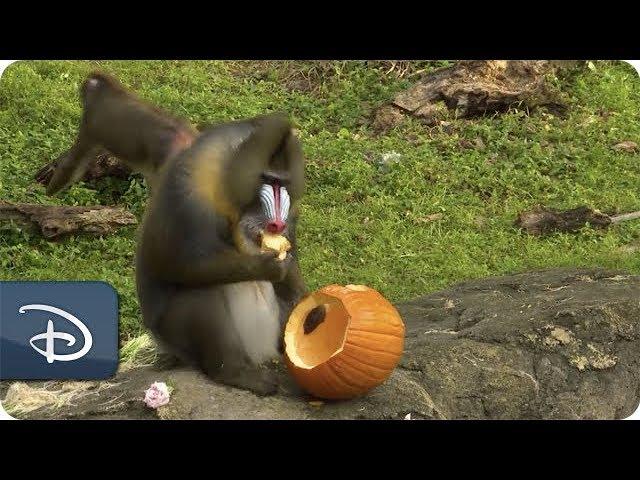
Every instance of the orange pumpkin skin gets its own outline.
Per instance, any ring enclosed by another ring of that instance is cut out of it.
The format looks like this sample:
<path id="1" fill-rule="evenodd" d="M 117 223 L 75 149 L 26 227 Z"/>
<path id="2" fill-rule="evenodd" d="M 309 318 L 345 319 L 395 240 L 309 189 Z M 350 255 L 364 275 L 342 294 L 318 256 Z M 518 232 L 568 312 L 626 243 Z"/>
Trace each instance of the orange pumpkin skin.
<path id="1" fill-rule="evenodd" d="M 405 328 L 398 311 L 376 290 L 362 286 L 351 286 L 329 285 L 311 295 L 321 294 L 331 297 L 339 302 L 347 313 L 349 318 L 342 349 L 326 361 L 311 368 L 301 368 L 294 363 L 289 356 L 289 344 L 287 347 L 286 364 L 298 384 L 305 390 L 316 397 L 326 399 L 348 399 L 360 396 L 384 382 L 396 367 L 403 353 Z M 295 308 L 290 319 L 295 317 Z"/>

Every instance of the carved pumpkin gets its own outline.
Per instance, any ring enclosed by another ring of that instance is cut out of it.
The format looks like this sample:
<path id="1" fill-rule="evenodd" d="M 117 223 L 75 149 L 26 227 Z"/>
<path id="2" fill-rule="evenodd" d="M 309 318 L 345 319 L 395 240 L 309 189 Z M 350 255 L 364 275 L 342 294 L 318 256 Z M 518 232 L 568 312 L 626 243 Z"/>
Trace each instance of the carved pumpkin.
<path id="1" fill-rule="evenodd" d="M 357 397 L 384 382 L 398 363 L 403 352 L 405 328 L 399 313 L 379 292 L 362 285 L 329 285 L 315 292 L 298 304 L 291 314 L 285 330 L 286 363 L 291 373 L 299 385 L 309 393 L 319 398 L 330 399 L 345 399 Z M 309 312 L 319 305 L 324 305 L 326 310 L 325 320 L 307 335 L 304 331 L 304 324 Z"/>

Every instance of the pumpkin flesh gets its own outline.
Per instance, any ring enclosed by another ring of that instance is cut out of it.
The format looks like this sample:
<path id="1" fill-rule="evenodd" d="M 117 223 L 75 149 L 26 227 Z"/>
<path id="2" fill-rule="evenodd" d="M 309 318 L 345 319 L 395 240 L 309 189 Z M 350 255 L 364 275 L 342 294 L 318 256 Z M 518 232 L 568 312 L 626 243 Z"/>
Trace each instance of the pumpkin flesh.
<path id="1" fill-rule="evenodd" d="M 346 334 L 350 321 L 349 315 L 340 302 L 334 298 L 327 295 L 317 293 L 308 297 L 296 307 L 290 318 L 285 334 L 286 353 L 292 363 L 300 368 L 311 369 L 325 362 L 343 350 Z M 320 324 L 309 334 L 304 334 L 304 322 L 310 311 L 323 304 L 326 310 L 324 321 Z"/>

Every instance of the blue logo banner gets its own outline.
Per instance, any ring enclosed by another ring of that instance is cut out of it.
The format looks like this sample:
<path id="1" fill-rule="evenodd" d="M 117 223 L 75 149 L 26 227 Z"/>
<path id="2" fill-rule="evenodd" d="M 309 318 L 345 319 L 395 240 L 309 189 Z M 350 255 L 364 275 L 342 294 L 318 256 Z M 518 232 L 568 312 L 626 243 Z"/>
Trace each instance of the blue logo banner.
<path id="1" fill-rule="evenodd" d="M 0 379 L 40 380 L 61 379 L 94 380 L 109 378 L 115 374 L 118 364 L 118 299 L 116 290 L 107 283 L 94 281 L 80 282 L 17 282 L 0 282 Z"/>

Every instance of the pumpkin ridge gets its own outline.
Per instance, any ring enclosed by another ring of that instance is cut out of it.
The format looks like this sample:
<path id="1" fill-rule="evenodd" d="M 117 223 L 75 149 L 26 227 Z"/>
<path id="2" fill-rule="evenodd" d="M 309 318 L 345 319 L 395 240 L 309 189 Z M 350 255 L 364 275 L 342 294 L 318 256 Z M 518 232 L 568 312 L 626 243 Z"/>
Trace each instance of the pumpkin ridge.
<path id="1" fill-rule="evenodd" d="M 365 334 L 365 336 L 373 335 L 377 335 L 390 337 L 395 338 L 401 338 L 405 335 L 396 335 L 389 333 L 387 333 L 372 331 L 360 329 L 349 328 L 349 335 L 353 332 L 360 332 Z M 360 337 L 361 335 L 356 334 L 356 336 Z"/>
<path id="2" fill-rule="evenodd" d="M 332 387 L 331 383 L 327 377 L 328 377 L 326 370 L 328 370 L 326 368 L 322 368 L 322 370 L 316 378 L 316 380 L 319 385 L 321 391 L 324 392 L 331 391 L 333 387 Z"/>
<path id="3" fill-rule="evenodd" d="M 368 366 L 368 367 L 376 369 L 386 373 L 387 371 L 386 369 L 379 366 L 374 365 L 362 360 L 361 358 L 351 355 L 345 351 L 343 351 L 343 355 L 352 359 L 358 362 Z M 352 365 L 347 362 L 346 363 L 350 365 Z"/>
<path id="4" fill-rule="evenodd" d="M 368 347 L 363 347 L 365 346 L 355 344 L 345 340 L 345 344 L 358 348 L 360 348 L 376 353 L 382 353 L 390 355 L 397 356 L 397 352 L 392 352 L 380 349 L 376 349 Z"/>
<path id="5" fill-rule="evenodd" d="M 370 368 L 374 368 L 374 369 L 382 371 L 382 377 L 373 376 L 371 373 L 362 370 L 355 365 L 344 359 L 346 358 L 342 358 L 339 360 L 350 368 L 356 371 L 363 376 L 369 379 L 377 382 L 384 378 L 386 371 L 377 367 L 368 366 Z"/>
<path id="6" fill-rule="evenodd" d="M 380 349 L 386 350 L 388 348 L 394 349 L 393 345 L 398 342 L 402 342 L 404 337 L 383 337 L 372 335 L 355 334 L 351 335 L 350 333 L 349 338 L 352 343 L 360 345 L 366 348 L 369 348 L 373 350 Z"/>
<path id="7" fill-rule="evenodd" d="M 326 379 L 324 380 L 330 384 L 330 389 L 324 390 L 323 395 L 326 398 L 333 399 L 352 398 L 360 394 L 360 390 L 353 387 L 347 384 L 328 367 L 325 370 Z M 347 392 L 350 392 L 346 395 L 343 395 Z"/>
<path id="8" fill-rule="evenodd" d="M 361 389 L 366 388 L 372 384 L 376 384 L 380 383 L 380 379 L 367 373 L 352 367 L 345 362 L 336 362 L 333 366 L 335 372 L 346 382 L 353 385 L 357 388 Z"/>
<path id="9" fill-rule="evenodd" d="M 374 356 L 381 360 L 383 363 L 385 365 L 399 362 L 399 357 L 403 355 L 403 351 L 398 352 L 393 354 L 385 352 L 374 352 Z M 359 358 L 361 355 L 369 357 L 371 356 L 371 351 L 367 351 L 366 347 L 361 347 L 357 345 L 346 345 L 344 351 L 350 350 L 354 354 L 350 355 L 354 358 Z"/>
<path id="10" fill-rule="evenodd" d="M 355 317 L 358 324 L 365 324 L 372 322 L 376 323 L 380 322 L 394 328 L 404 327 L 404 325 L 398 313 L 394 311 L 386 311 L 379 307 L 374 309 L 370 304 L 365 304 L 366 308 L 359 305 L 354 305 L 345 303 L 345 307 L 348 311 L 355 310 L 360 313 L 359 317 Z M 365 314 L 366 312 L 366 316 L 362 316 Z"/>
<path id="11" fill-rule="evenodd" d="M 344 384 L 350 388 L 353 389 L 358 390 L 358 391 L 362 389 L 362 387 L 357 385 L 355 385 L 346 380 L 335 368 L 335 367 L 332 362 L 331 362 L 326 365 L 336 378 L 337 378 Z"/>

